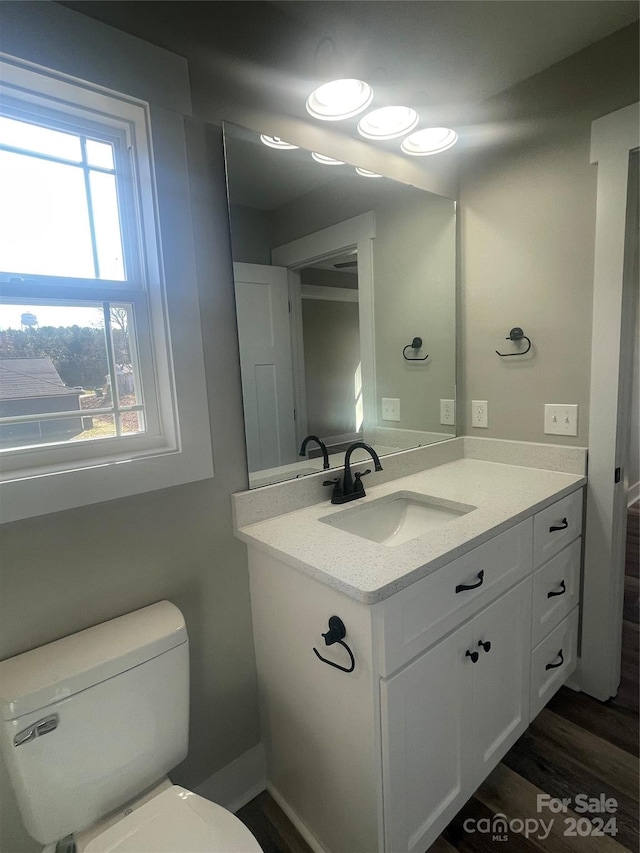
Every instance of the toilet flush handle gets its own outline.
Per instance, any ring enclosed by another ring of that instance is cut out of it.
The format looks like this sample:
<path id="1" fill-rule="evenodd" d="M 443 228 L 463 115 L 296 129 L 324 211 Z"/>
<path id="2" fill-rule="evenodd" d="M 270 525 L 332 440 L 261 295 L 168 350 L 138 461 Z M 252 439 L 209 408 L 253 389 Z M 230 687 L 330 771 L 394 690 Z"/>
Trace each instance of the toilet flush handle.
<path id="1" fill-rule="evenodd" d="M 59 720 L 57 712 L 39 720 L 27 728 L 18 733 L 14 737 L 14 747 L 20 746 L 35 739 L 35 738 L 49 733 L 57 728 Z"/>

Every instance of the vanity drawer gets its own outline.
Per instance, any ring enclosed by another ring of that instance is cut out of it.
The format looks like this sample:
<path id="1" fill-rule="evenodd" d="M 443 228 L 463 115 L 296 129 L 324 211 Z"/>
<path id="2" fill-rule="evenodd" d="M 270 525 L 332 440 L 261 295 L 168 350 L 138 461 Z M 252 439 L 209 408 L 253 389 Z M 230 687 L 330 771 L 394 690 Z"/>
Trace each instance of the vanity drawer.
<path id="1" fill-rule="evenodd" d="M 543 510 L 534 516 L 534 566 L 540 566 L 560 551 L 582 533 L 582 507 L 583 493 L 580 489 Z"/>
<path id="2" fill-rule="evenodd" d="M 536 646 L 562 621 L 578 602 L 580 573 L 581 549 L 582 540 L 579 538 L 535 572 L 533 584 L 533 605 L 532 646 Z"/>
<path id="3" fill-rule="evenodd" d="M 532 721 L 574 670 L 577 662 L 577 644 L 579 609 L 577 605 L 566 618 L 532 651 L 531 666 L 530 717 Z"/>
<path id="4" fill-rule="evenodd" d="M 515 583 L 530 574 L 532 567 L 532 519 L 527 519 L 385 600 L 377 612 L 379 632 L 379 671 L 382 676 L 389 675 L 467 619 Z"/>

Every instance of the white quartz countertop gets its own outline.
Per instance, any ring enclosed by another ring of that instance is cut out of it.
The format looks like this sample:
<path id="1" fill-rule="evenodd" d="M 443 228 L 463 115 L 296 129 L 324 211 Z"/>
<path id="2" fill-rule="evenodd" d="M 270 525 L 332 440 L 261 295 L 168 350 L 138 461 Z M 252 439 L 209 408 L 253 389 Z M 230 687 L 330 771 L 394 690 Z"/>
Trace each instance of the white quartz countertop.
<path id="1" fill-rule="evenodd" d="M 461 459 L 379 485 L 365 482 L 367 496 L 347 504 L 333 506 L 329 500 L 267 520 L 241 527 L 236 532 L 238 537 L 250 545 L 353 598 L 367 604 L 377 603 L 557 500 L 578 489 L 586 483 L 585 476 L 469 459 Z M 357 509 L 371 502 L 400 491 L 478 507 L 429 532 L 395 547 L 377 543 L 319 521 L 329 515 Z"/>

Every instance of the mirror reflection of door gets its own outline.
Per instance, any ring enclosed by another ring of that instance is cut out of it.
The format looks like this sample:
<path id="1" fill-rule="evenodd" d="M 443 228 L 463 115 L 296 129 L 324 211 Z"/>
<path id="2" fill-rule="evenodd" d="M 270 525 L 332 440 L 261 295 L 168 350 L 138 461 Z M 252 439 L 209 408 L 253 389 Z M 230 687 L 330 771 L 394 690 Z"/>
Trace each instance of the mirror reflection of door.
<path id="1" fill-rule="evenodd" d="M 321 436 L 332 452 L 341 452 L 354 441 L 362 439 L 363 416 L 360 350 L 357 253 L 355 252 L 322 260 L 300 270 L 302 307 L 301 318 L 302 352 L 304 360 L 304 392 L 297 397 L 302 402 L 306 433 Z"/>
<path id="2" fill-rule="evenodd" d="M 258 264 L 234 263 L 234 276 L 248 464 L 250 472 L 262 471 L 297 462 L 289 319 L 288 277 L 286 268 Z"/>

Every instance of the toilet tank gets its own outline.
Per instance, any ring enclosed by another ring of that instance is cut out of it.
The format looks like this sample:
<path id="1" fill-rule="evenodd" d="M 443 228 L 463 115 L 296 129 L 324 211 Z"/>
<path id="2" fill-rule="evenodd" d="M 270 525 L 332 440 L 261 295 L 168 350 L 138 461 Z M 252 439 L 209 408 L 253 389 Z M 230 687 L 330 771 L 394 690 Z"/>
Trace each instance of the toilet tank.
<path id="1" fill-rule="evenodd" d="M 156 782 L 186 756 L 188 745 L 189 673 L 188 639 L 183 615 L 172 603 L 163 601 L 0 662 L 0 744 L 25 827 L 32 837 L 45 845 L 88 827 Z"/>

